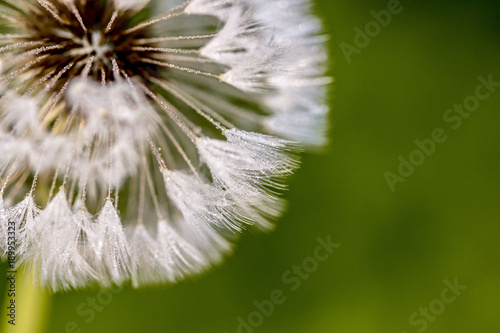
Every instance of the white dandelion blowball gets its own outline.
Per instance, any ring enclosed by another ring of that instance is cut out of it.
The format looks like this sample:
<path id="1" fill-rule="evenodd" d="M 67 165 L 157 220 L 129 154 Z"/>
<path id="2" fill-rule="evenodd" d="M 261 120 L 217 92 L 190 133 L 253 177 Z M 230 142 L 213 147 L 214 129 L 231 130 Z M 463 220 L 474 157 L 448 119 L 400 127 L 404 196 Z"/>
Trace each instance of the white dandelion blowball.
<path id="1" fill-rule="evenodd" d="M 151 284 L 173 282 L 201 272 L 218 263 L 229 253 L 239 232 L 251 225 L 263 230 L 272 229 L 272 220 L 281 215 L 284 205 L 278 193 L 285 188 L 284 181 L 298 166 L 297 154 L 302 147 L 318 147 L 325 143 L 327 107 L 325 102 L 326 86 L 331 80 L 325 76 L 327 58 L 320 23 L 311 13 L 308 0 L 202 0 L 149 2 L 144 0 L 4 0 L 0 4 L 0 253 L 9 264 L 29 270 L 40 286 L 56 291 L 98 284 L 104 287 L 129 281 L 136 287 Z"/>

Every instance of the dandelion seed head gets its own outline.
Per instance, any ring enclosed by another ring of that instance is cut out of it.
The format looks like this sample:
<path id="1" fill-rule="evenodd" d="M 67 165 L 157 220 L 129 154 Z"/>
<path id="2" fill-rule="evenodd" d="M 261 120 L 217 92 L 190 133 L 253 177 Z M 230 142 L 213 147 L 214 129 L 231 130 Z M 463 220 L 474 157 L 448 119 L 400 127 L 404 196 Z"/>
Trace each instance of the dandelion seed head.
<path id="1" fill-rule="evenodd" d="M 328 109 L 325 104 L 326 88 L 330 80 L 324 76 L 327 60 L 320 24 L 311 13 L 308 0 L 195 0 L 162 2 L 142 0 L 23 0 L 0 2 L 0 222 L 0 248 L 3 259 L 9 257 L 8 222 L 16 225 L 16 265 L 28 267 L 38 284 L 53 291 L 73 289 L 95 284 L 106 287 L 131 282 L 134 287 L 160 283 L 172 283 L 202 272 L 219 263 L 229 254 L 239 233 L 250 226 L 269 231 L 286 206 L 279 194 L 286 188 L 286 178 L 298 168 L 298 153 L 304 148 L 324 145 Z"/>

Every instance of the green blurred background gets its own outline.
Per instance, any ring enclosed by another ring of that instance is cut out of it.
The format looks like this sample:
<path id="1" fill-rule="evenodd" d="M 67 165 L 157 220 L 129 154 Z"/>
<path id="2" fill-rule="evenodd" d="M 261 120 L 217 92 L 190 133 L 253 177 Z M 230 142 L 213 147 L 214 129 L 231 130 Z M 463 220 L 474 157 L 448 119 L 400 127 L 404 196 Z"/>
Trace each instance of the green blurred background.
<path id="1" fill-rule="evenodd" d="M 343 42 L 354 46 L 355 26 L 362 28 L 373 19 L 369 11 L 386 9 L 388 1 L 360 0 L 317 0 L 315 10 L 325 21 L 333 63 L 331 74 L 337 79 L 331 94 L 332 112 L 331 144 L 323 154 L 305 154 L 301 170 L 293 178 L 286 196 L 292 205 L 272 234 L 247 233 L 238 245 L 235 254 L 220 267 L 196 279 L 169 286 L 136 291 L 128 287 L 112 296 L 99 310 L 90 322 L 91 314 L 79 315 L 77 309 L 98 295 L 97 289 L 59 294 L 53 297 L 48 333 L 73 332 L 73 326 L 83 332 L 237 332 L 239 316 L 247 321 L 257 309 L 254 302 L 268 300 L 273 289 L 283 290 L 286 299 L 257 327 L 239 332 L 337 332 L 341 333 L 376 332 L 500 332 L 500 183 L 499 170 L 500 158 L 499 125 L 500 87 L 455 131 L 442 119 L 445 111 L 475 93 L 479 75 L 500 81 L 500 2 L 496 1 L 402 1 L 403 10 L 348 62 L 340 46 Z M 435 128 L 442 128 L 448 137 L 405 182 L 396 184 L 393 193 L 384 176 L 386 171 L 397 173 L 400 154 L 406 158 L 417 148 L 414 141 L 428 139 Z M 328 237 L 340 246 L 306 278 L 294 292 L 281 277 L 285 272 L 314 254 L 318 237 Z M 441 310 L 439 300 L 448 280 L 452 282 L 456 279 L 468 288 Z M 426 320 L 425 330 L 419 310 L 430 305 L 439 313 Z"/>

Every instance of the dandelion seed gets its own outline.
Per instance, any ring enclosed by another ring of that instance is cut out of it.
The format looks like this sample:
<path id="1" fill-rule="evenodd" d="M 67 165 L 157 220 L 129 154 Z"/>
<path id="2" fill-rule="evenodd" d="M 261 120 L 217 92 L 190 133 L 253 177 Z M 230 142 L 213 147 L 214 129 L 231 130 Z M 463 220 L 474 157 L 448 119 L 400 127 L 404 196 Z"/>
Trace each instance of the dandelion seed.
<path id="1" fill-rule="evenodd" d="M 0 139 L 0 250 L 3 260 L 8 256 L 8 225 L 15 224 L 17 263 L 32 271 L 34 280 L 43 287 L 56 291 L 97 284 L 105 287 L 130 281 L 134 287 L 160 283 L 171 283 L 202 272 L 219 263 L 230 253 L 237 235 L 249 226 L 269 230 L 285 206 L 279 194 L 285 187 L 285 179 L 297 169 L 300 148 L 324 145 L 327 109 L 324 100 L 329 79 L 324 76 L 327 59 L 319 22 L 311 13 L 308 0 L 176 0 L 167 2 L 140 0 L 26 0 L 0 3 Z"/>

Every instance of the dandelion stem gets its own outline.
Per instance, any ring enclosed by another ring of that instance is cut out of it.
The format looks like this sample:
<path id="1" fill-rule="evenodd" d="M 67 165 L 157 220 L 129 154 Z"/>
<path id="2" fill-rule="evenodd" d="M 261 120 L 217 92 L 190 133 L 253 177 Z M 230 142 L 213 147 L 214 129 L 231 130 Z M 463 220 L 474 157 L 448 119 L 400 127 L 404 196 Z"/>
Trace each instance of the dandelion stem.
<path id="1" fill-rule="evenodd" d="M 1 327 L 1 332 L 8 333 L 41 333 L 46 331 L 47 321 L 50 309 L 50 295 L 34 285 L 31 276 L 24 273 L 19 269 L 16 274 L 16 294 L 15 298 L 16 312 L 15 326 L 8 323 L 9 317 L 2 318 Z M 12 297 L 9 296 L 9 288 L 6 288 L 6 292 L 3 307 L 4 309 L 11 304 Z"/>

